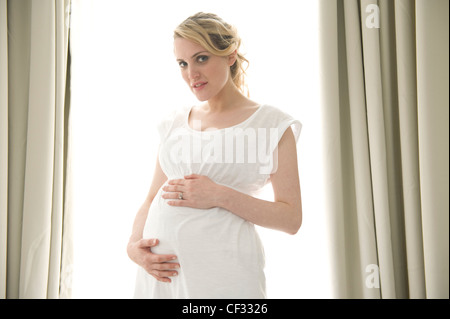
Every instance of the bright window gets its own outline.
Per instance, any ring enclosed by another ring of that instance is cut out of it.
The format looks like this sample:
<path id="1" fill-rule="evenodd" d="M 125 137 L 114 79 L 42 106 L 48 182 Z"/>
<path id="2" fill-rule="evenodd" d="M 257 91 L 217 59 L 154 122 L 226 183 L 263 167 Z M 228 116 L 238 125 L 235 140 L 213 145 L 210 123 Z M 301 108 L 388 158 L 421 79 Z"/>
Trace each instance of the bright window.
<path id="1" fill-rule="evenodd" d="M 303 207 L 303 224 L 298 234 L 294 236 L 257 227 L 265 247 L 268 298 L 331 298 L 326 223 L 324 218 L 322 182 L 318 47 L 318 7 L 316 1 L 243 1 L 239 0 L 217 1 L 193 0 L 189 1 L 107 0 L 72 0 L 71 27 L 72 77 L 72 118 L 73 140 L 75 262 L 73 270 L 73 298 L 132 298 L 137 266 L 127 258 L 126 247 L 135 215 L 147 194 L 154 169 L 159 138 L 155 126 L 161 115 L 172 109 L 197 103 L 181 78 L 173 53 L 172 32 L 176 25 L 189 16 L 199 11 L 216 13 L 227 21 L 237 26 L 243 42 L 243 47 L 250 64 L 247 81 L 253 100 L 279 107 L 301 121 L 303 126 L 298 148 Z M 272 186 L 268 185 L 264 194 L 264 199 L 271 199 Z"/>

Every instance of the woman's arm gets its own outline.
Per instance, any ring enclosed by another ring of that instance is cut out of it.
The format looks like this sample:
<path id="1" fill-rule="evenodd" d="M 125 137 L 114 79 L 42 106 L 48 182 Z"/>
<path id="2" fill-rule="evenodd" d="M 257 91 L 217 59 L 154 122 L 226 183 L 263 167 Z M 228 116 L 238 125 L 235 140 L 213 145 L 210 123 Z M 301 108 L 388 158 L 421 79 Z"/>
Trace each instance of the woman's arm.
<path id="1" fill-rule="evenodd" d="M 160 166 L 159 160 L 159 156 L 157 154 L 156 164 L 150 189 L 144 202 L 140 208 L 135 218 L 132 230 L 132 234 L 129 241 L 136 241 L 142 238 L 143 230 L 150 206 L 154 198 L 162 185 L 167 181 L 167 177 L 162 170 Z"/>
<path id="2" fill-rule="evenodd" d="M 302 210 L 300 186 L 298 170 L 296 145 L 294 136 L 290 126 L 283 135 L 278 145 L 278 166 L 276 172 L 270 176 L 271 183 L 274 191 L 274 202 L 264 200 L 253 197 L 222 185 L 221 195 L 218 205 L 255 224 L 264 227 L 279 230 L 291 234 L 295 234 L 300 228 L 302 221 Z"/>
<path id="3" fill-rule="evenodd" d="M 151 275 L 160 281 L 167 282 L 171 282 L 169 276 L 176 276 L 177 272 L 173 269 L 179 269 L 179 264 L 171 262 L 178 258 L 174 255 L 165 255 L 155 254 L 151 252 L 151 247 L 158 245 L 158 239 L 143 239 L 143 231 L 150 206 L 154 198 L 161 187 L 167 179 L 160 166 L 159 161 L 159 156 L 157 156 L 155 171 L 149 192 L 144 202 L 138 211 L 135 218 L 132 231 L 127 248 L 128 257 L 142 267 Z"/>
<path id="4" fill-rule="evenodd" d="M 168 204 L 176 206 L 188 206 L 198 208 L 222 207 L 243 218 L 259 226 L 279 230 L 294 235 L 300 228 L 302 221 L 302 208 L 296 146 L 295 139 L 291 128 L 288 128 L 280 140 L 278 146 L 278 164 L 276 172 L 269 177 L 274 191 L 274 201 L 262 200 L 240 192 L 226 186 L 215 183 L 206 176 L 193 174 L 182 179 L 172 180 L 162 189 L 169 192 L 164 194 L 163 198 L 177 199 L 178 192 L 183 192 L 185 199 L 181 200 L 168 201 Z"/>

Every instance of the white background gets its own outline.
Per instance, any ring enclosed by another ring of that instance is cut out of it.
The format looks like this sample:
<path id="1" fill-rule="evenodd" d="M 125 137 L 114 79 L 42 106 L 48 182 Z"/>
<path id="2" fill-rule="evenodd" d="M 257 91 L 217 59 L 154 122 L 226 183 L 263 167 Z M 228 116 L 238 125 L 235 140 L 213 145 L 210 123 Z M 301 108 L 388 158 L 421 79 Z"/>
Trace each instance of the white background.
<path id="1" fill-rule="evenodd" d="M 299 167 L 303 206 L 303 226 L 295 236 L 257 227 L 265 247 L 268 298 L 331 298 L 327 229 L 323 206 L 318 47 L 318 10 L 316 1 L 279 0 L 275 1 L 198 1 L 94 0 L 72 0 L 71 27 L 72 77 L 72 101 L 71 108 L 74 181 L 74 240 L 73 298 L 132 298 L 137 266 L 127 258 L 126 247 L 135 215 L 146 196 L 151 182 L 159 139 L 155 125 L 164 114 L 173 109 L 197 103 L 181 78 L 173 53 L 173 29 L 187 17 L 199 11 L 214 12 L 237 27 L 243 42 L 243 49 L 250 63 L 247 80 L 252 100 L 276 106 L 302 122 L 303 128 L 298 145 Z M 269 183 L 262 198 L 272 200 L 272 189 Z"/>

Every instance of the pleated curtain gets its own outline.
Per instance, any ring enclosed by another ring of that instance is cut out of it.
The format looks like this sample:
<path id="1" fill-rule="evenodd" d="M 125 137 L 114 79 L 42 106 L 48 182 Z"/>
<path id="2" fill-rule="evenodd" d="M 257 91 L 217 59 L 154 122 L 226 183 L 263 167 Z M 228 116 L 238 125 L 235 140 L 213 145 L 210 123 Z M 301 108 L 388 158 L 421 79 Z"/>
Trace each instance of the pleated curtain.
<path id="1" fill-rule="evenodd" d="M 0 201 L 0 298 L 50 298 L 69 297 L 71 285 L 70 202 L 70 187 L 68 134 L 69 128 L 69 52 L 68 39 L 70 12 L 70 0 L 0 0 Z"/>
<path id="2" fill-rule="evenodd" d="M 449 298 L 449 292 L 449 99 L 449 2 L 445 0 L 381 0 L 377 1 L 359 0 L 320 0 L 320 24 L 322 103 L 325 164 L 325 197 L 331 242 L 333 290 L 335 298 Z"/>

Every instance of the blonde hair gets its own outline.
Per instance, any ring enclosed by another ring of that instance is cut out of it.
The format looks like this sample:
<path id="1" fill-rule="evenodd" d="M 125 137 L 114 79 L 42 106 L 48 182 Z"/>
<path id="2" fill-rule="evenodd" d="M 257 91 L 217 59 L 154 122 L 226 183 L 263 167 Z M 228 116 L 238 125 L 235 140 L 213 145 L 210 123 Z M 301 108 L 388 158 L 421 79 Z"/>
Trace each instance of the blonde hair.
<path id="1" fill-rule="evenodd" d="M 178 37 L 190 40 L 204 47 L 209 52 L 214 55 L 223 57 L 231 55 L 236 51 L 236 62 L 230 67 L 231 75 L 233 82 L 242 93 L 247 89 L 245 83 L 245 73 L 244 62 L 248 68 L 249 61 L 239 51 L 241 40 L 235 27 L 227 23 L 215 14 L 199 12 L 191 16 L 181 23 L 174 31 L 174 38 Z"/>

